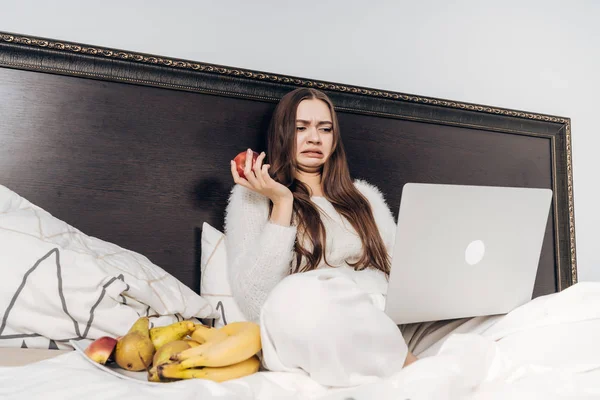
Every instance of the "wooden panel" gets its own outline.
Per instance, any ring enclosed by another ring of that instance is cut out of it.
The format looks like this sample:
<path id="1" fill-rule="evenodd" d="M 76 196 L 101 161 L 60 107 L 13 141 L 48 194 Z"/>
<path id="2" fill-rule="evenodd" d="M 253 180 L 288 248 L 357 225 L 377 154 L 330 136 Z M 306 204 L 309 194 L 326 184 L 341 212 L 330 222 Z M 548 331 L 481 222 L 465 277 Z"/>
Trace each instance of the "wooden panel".
<path id="1" fill-rule="evenodd" d="M 195 290 L 199 291 L 200 229 L 204 221 L 222 230 L 225 205 L 232 185 L 228 161 L 247 146 L 262 151 L 268 123 L 277 99 L 296 86 L 322 87 L 332 98 L 337 109 L 353 176 L 371 181 L 383 191 L 396 216 L 404 182 L 448 183 L 553 188 L 555 195 L 544 242 L 535 289 L 536 296 L 565 288 L 576 281 L 569 123 L 567 119 L 313 81 L 184 62 L 179 67 L 165 59 L 157 65 L 144 55 L 123 60 L 107 52 L 77 52 L 71 47 L 25 40 L 0 34 L 0 176 L 1 183 L 84 232 L 143 254 Z"/>

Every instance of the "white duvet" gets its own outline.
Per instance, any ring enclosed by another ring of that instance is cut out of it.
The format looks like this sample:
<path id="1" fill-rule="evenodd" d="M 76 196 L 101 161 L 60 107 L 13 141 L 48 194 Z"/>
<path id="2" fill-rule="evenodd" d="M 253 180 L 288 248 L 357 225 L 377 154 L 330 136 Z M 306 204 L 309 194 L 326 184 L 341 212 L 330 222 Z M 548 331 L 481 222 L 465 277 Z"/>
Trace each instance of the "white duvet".
<path id="1" fill-rule="evenodd" d="M 84 233 L 0 184 L 0 347 L 56 348 L 70 349 L 69 340 L 94 339 L 104 335 L 117 336 L 124 335 L 128 329 L 141 315 L 150 316 L 154 325 L 165 325 L 182 319 L 210 317 L 213 309 L 207 301 L 143 255 Z"/>
<path id="2" fill-rule="evenodd" d="M 48 360 L 22 367 L 0 368 L 0 397 L 8 399 L 164 399 L 340 399 L 463 399 L 600 399 L 600 283 L 579 283 L 560 293 L 538 298 L 499 319 L 481 334 L 465 333 L 451 335 L 435 355 L 422 359 L 388 379 L 357 387 L 345 389 L 328 389 L 300 374 L 262 372 L 240 379 L 220 384 L 201 380 L 189 380 L 152 386 L 112 376 L 93 366 L 76 351 Z"/>

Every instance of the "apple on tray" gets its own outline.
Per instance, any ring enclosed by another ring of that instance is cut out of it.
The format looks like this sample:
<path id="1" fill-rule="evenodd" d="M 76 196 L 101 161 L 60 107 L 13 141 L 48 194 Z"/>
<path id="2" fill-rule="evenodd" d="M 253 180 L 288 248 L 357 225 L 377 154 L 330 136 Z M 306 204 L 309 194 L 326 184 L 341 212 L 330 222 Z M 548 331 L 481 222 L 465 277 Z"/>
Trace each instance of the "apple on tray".
<path id="1" fill-rule="evenodd" d="M 95 340 L 86 348 L 84 352 L 89 358 L 98 363 L 104 365 L 112 355 L 117 343 L 117 339 L 108 336 L 104 336 Z"/>

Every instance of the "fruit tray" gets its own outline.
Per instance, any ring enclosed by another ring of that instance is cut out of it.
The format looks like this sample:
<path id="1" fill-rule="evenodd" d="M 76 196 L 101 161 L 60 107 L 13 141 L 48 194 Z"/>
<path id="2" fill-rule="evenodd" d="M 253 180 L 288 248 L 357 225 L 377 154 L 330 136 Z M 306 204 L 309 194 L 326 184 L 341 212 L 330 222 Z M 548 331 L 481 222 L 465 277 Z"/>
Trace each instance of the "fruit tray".
<path id="1" fill-rule="evenodd" d="M 97 363 L 87 356 L 84 351 L 92 341 L 83 339 L 85 340 L 70 340 L 69 342 L 79 354 L 91 364 L 97 368 L 107 373 L 120 378 L 148 385 L 160 385 L 162 382 L 150 382 L 147 378 L 148 375 L 146 371 L 136 372 L 130 371 L 120 368 L 115 362 L 110 362 L 104 365 Z"/>

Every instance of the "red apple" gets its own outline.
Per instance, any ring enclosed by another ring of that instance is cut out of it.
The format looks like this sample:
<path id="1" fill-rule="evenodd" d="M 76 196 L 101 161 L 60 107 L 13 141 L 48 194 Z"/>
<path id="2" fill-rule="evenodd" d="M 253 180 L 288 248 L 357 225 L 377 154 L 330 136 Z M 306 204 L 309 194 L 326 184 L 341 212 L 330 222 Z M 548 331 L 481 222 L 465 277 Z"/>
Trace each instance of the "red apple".
<path id="1" fill-rule="evenodd" d="M 96 362 L 100 364 L 105 364 L 113 352 L 117 343 L 117 339 L 108 336 L 104 336 L 99 338 L 94 341 L 88 346 L 84 352 L 87 356 Z"/>
<path id="2" fill-rule="evenodd" d="M 237 171 L 240 177 L 245 178 L 244 170 L 247 156 L 247 151 L 243 151 L 238 154 L 234 159 L 236 166 Z M 258 153 L 253 151 L 252 163 L 253 165 L 259 155 Z"/>

